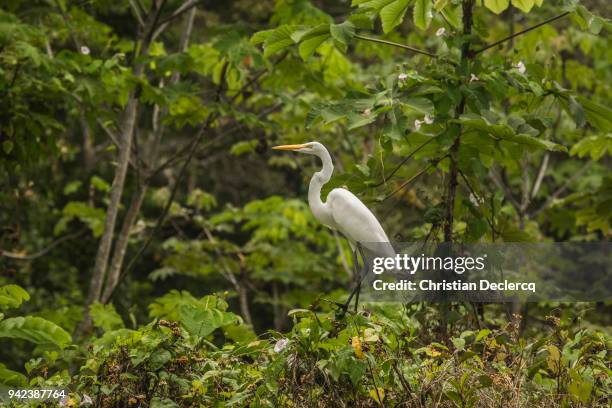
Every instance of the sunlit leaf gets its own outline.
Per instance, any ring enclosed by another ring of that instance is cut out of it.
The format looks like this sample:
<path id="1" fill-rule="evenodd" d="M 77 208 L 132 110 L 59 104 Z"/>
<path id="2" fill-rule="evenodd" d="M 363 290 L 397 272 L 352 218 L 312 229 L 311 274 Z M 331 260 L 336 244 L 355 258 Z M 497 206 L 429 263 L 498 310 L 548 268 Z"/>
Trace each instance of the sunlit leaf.
<path id="1" fill-rule="evenodd" d="M 499 14 L 508 8 L 509 4 L 510 4 L 510 0 L 484 0 L 484 5 L 490 10 L 497 14 Z"/>

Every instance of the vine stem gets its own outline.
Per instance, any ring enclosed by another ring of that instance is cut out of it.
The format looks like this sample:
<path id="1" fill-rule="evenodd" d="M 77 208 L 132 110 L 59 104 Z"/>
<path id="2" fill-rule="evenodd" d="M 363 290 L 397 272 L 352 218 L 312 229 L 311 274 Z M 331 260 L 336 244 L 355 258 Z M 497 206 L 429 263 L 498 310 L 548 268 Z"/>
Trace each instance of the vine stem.
<path id="1" fill-rule="evenodd" d="M 371 187 L 378 187 L 384 184 L 405 164 L 417 153 L 423 148 L 437 138 L 434 137 L 427 140 L 427 141 L 420 145 L 406 157 L 386 176 L 383 176 L 383 180 L 377 183 L 370 186 Z"/>
<path id="2" fill-rule="evenodd" d="M 539 23 L 533 26 L 527 28 L 523 30 L 510 35 L 484 47 L 475 51 L 474 50 L 474 55 L 481 53 L 491 48 L 493 48 L 505 42 L 528 32 L 547 24 L 562 18 L 570 14 L 567 10 L 566 12 L 550 18 Z"/>
<path id="3" fill-rule="evenodd" d="M 365 36 L 358 34 L 353 35 L 355 38 L 367 41 L 379 43 L 393 46 L 411 51 L 420 54 L 428 56 L 432 58 L 436 58 L 439 57 L 435 54 L 416 48 L 406 45 L 382 39 Z"/>
<path id="4" fill-rule="evenodd" d="M 441 161 L 449 155 L 445 155 L 431 161 L 429 165 L 421 170 L 399 186 L 399 187 L 389 194 L 379 201 L 383 202 L 390 198 L 405 188 L 411 183 L 427 171 L 436 166 Z"/>

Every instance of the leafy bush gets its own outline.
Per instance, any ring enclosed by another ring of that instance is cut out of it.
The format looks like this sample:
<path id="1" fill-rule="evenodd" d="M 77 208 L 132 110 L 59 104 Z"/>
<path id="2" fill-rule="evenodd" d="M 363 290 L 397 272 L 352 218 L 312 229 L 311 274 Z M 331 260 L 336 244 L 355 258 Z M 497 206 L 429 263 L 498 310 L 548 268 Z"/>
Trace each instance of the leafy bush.
<path id="1" fill-rule="evenodd" d="M 612 342 L 610 336 L 596 330 L 581 329 L 550 315 L 536 337 L 519 336 L 518 317 L 500 326 L 477 330 L 465 330 L 472 323 L 462 318 L 453 323 L 454 330 L 441 339 L 436 321 L 430 318 L 439 312 L 430 306 L 416 305 L 371 304 L 362 312 L 338 320 L 334 313 L 300 309 L 289 311 L 294 324 L 287 334 L 270 331 L 256 338 L 235 314 L 226 311 L 227 303 L 216 295 L 197 299 L 187 293 L 171 292 L 151 305 L 152 322 L 135 330 L 99 324 L 106 332 L 93 339 L 77 360 L 81 366 L 74 376 L 53 376 L 59 361 L 39 362 L 38 371 L 50 375 L 45 379 L 29 374 L 30 384 L 55 384 L 72 389 L 67 405 L 74 406 L 90 397 L 95 407 L 178 407 L 201 406 L 303 407 L 324 406 L 387 407 L 418 406 L 494 407 L 518 402 L 520 406 L 609 406 L 612 387 L 609 350 Z M 15 374 L 1 367 L 4 384 L 25 384 L 26 376 L 15 381 Z M 93 314 L 99 322 L 113 321 L 98 311 Z"/>

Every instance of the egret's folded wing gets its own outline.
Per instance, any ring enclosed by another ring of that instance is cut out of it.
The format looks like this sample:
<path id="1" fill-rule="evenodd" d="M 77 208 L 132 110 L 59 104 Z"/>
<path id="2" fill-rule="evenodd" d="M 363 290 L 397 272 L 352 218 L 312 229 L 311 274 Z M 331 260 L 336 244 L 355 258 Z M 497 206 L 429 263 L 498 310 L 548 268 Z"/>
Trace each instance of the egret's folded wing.
<path id="1" fill-rule="evenodd" d="M 350 240 L 359 243 L 366 248 L 378 255 L 383 256 L 395 256 L 395 252 L 391 246 L 388 238 L 383 228 L 372 212 L 351 192 L 342 188 L 338 188 L 331 191 L 327 198 L 327 204 L 330 206 L 333 219 L 339 230 L 342 233 Z"/>

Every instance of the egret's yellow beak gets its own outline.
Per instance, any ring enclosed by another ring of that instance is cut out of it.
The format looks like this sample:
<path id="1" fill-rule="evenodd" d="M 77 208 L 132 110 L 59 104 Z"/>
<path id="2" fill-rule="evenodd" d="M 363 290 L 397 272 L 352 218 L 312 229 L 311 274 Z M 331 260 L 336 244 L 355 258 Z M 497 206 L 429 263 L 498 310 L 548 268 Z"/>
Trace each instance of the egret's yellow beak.
<path id="1" fill-rule="evenodd" d="M 291 151 L 298 150 L 307 146 L 304 144 L 295 144 L 293 145 L 281 145 L 272 147 L 272 149 L 277 150 L 287 150 Z"/>

